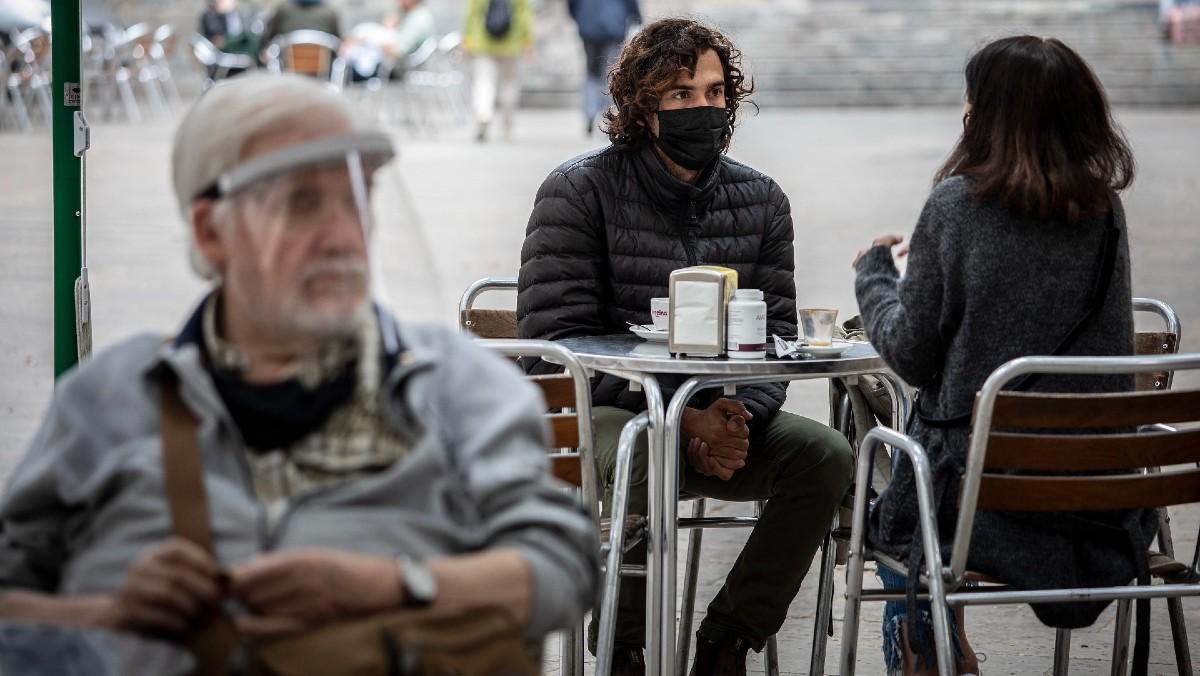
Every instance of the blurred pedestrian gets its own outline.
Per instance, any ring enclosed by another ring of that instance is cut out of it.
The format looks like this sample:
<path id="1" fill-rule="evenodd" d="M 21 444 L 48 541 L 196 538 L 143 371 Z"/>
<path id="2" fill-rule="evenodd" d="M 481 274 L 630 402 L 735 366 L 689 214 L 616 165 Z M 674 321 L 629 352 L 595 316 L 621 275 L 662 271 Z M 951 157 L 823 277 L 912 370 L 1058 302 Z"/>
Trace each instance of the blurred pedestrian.
<path id="1" fill-rule="evenodd" d="M 597 116 L 611 105 L 611 99 L 604 90 L 608 69 L 618 58 L 627 33 L 632 25 L 640 24 L 642 20 L 638 0 L 569 0 L 568 5 L 571 16 L 575 21 L 584 46 L 586 74 L 583 90 L 582 101 L 586 133 L 590 137 L 594 130 Z"/>
<path id="2" fill-rule="evenodd" d="M 517 58 L 524 52 L 531 53 L 533 42 L 533 12 L 530 0 L 469 0 L 465 19 L 464 48 L 473 58 L 473 89 L 472 102 L 477 124 L 477 141 L 486 141 L 489 127 L 495 115 L 497 100 L 501 109 L 503 132 L 505 139 L 511 138 L 513 117 L 519 93 L 517 74 Z"/>

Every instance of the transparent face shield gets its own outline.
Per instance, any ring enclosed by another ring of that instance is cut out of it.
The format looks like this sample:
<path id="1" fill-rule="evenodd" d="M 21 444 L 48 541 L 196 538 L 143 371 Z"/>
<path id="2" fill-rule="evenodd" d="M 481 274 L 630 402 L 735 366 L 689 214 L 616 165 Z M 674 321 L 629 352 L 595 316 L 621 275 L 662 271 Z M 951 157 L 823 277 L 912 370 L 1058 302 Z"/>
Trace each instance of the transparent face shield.
<path id="1" fill-rule="evenodd" d="M 336 334 L 354 324 L 372 298 L 386 303 L 386 288 L 370 244 L 375 233 L 375 220 L 371 207 L 374 179 L 395 154 L 386 134 L 368 132 L 325 137 L 261 154 L 221 175 L 200 197 L 221 200 L 222 207 L 236 211 L 235 228 L 228 236 L 231 249 L 226 274 L 244 279 L 226 280 L 251 291 L 269 323 L 308 332 Z"/>

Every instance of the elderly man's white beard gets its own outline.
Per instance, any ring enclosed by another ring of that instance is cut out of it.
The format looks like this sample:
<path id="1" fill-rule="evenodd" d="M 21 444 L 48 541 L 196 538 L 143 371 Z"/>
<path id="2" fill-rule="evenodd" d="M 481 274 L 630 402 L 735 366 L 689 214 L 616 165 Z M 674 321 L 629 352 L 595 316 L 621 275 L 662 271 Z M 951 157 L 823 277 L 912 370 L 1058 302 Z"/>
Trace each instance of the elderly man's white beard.
<path id="1" fill-rule="evenodd" d="M 312 263 L 305 268 L 297 285 L 282 303 L 279 319 L 285 329 L 307 336 L 323 340 L 356 336 L 370 309 L 369 282 L 369 267 L 360 257 L 342 256 L 321 259 Z M 320 285 L 323 296 L 341 296 L 345 298 L 323 298 L 319 303 L 308 300 L 308 293 L 313 285 Z"/>

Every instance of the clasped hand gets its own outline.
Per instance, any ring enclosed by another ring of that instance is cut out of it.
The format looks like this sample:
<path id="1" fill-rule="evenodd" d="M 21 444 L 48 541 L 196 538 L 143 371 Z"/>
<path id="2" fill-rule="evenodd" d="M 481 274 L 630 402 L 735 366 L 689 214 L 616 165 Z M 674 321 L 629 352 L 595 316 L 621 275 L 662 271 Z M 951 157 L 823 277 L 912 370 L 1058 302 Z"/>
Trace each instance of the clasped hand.
<path id="1" fill-rule="evenodd" d="M 745 466 L 749 447 L 749 429 L 747 423 L 754 418 L 742 403 L 729 399 L 718 399 L 705 410 L 685 409 L 683 424 L 684 437 L 689 439 L 687 453 L 688 462 L 695 471 L 705 476 L 714 476 L 726 481 L 732 478 L 735 471 Z"/>
<path id="2" fill-rule="evenodd" d="M 112 599 L 106 623 L 109 627 L 170 636 L 183 635 L 216 608 L 225 595 L 233 595 L 253 613 L 236 618 L 239 630 L 248 635 L 261 636 L 290 633 L 341 618 L 375 612 L 400 605 L 403 594 L 394 562 L 388 559 L 323 549 L 309 549 L 269 552 L 235 567 L 224 577 L 210 555 L 193 543 L 177 537 L 146 549 L 134 564 L 122 589 Z"/>

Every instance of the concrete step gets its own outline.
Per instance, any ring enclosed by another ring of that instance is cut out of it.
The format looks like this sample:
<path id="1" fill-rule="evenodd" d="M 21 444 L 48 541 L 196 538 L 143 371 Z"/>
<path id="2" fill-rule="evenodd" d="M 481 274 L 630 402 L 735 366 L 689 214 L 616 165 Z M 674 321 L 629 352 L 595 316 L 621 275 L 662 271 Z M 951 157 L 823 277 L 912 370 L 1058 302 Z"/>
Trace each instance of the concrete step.
<path id="1" fill-rule="evenodd" d="M 994 37 L 1025 33 L 1059 37 L 1087 59 L 1106 86 L 1113 101 L 1125 104 L 1166 105 L 1200 104 L 1200 50 L 1174 48 L 1164 44 L 1156 21 L 1157 2 L 1144 0 L 886 0 L 692 0 L 689 13 L 709 19 L 724 29 L 745 52 L 745 71 L 756 79 L 759 103 L 774 105 L 944 105 L 962 101 L 962 69 L 971 52 Z M 540 62 L 526 77 L 527 102 L 539 105 L 575 105 L 583 57 L 568 31 L 552 31 L 553 40 L 567 39 L 563 44 L 539 44 Z M 553 6 L 545 8 L 538 20 L 571 25 Z M 643 8 L 647 16 L 655 16 L 656 0 L 646 0 Z"/>

